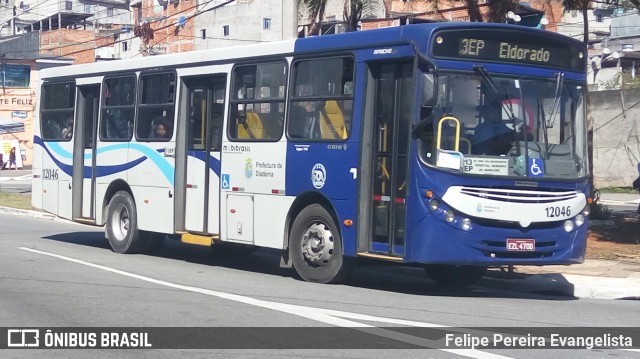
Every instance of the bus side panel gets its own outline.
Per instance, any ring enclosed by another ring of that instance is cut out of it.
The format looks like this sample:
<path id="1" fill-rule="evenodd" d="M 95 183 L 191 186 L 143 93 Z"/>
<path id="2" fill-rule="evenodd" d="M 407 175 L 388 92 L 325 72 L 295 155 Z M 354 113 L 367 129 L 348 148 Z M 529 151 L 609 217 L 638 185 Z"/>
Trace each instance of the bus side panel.
<path id="1" fill-rule="evenodd" d="M 286 194 L 294 197 L 309 191 L 315 191 L 321 193 L 330 200 L 333 208 L 336 212 L 337 220 L 336 225 L 341 229 L 344 245 L 344 254 L 351 256 L 356 254 L 356 233 L 355 226 L 349 227 L 342 225 L 343 220 L 348 219 L 355 221 L 357 217 L 357 188 L 358 154 L 359 150 L 357 142 L 341 143 L 317 143 L 289 143 L 287 149 Z M 358 136 L 353 132 L 351 136 Z"/>
<path id="2" fill-rule="evenodd" d="M 117 180 L 121 180 L 128 184 L 128 178 L 126 170 L 134 165 L 127 162 L 128 154 L 128 143 L 119 143 L 98 141 L 97 147 L 96 166 L 96 224 L 100 225 L 104 224 L 106 208 L 103 208 L 103 204 L 108 202 L 111 198 L 105 198 L 106 192 L 110 185 Z"/>
<path id="3" fill-rule="evenodd" d="M 287 196 L 262 195 L 256 194 L 254 197 L 254 244 L 258 246 L 271 248 L 282 249 L 285 227 L 286 218 L 290 208 L 295 198 Z"/>
<path id="4" fill-rule="evenodd" d="M 286 143 L 283 139 L 279 142 L 223 142 L 221 160 L 221 187 L 220 202 L 221 224 L 220 228 L 221 240 L 232 240 L 227 236 L 231 234 L 238 235 L 237 221 L 228 217 L 239 217 L 230 212 L 236 204 L 226 202 L 240 199 L 234 195 L 250 193 L 257 197 L 272 199 L 274 204 L 278 204 L 277 209 L 282 209 L 283 213 L 276 213 L 276 210 L 263 206 L 259 208 L 254 202 L 253 218 L 261 224 L 254 222 L 256 246 L 261 241 L 274 248 L 281 248 L 283 238 L 280 234 L 278 238 L 258 238 L 260 237 L 273 236 L 277 233 L 282 233 L 283 228 L 272 228 L 277 226 L 284 227 L 284 222 L 276 224 L 270 218 L 281 218 L 287 215 L 289 207 L 283 208 L 279 204 L 285 189 L 285 172 L 289 165 L 285 160 Z M 265 226 L 263 217 L 267 217 L 269 224 Z M 274 244 L 276 240 L 280 242 L 276 245 Z"/>
<path id="5" fill-rule="evenodd" d="M 108 183 L 104 183 L 96 182 L 96 198 L 95 215 L 96 225 L 101 226 L 105 224 L 106 216 L 106 212 L 107 208 L 103 208 L 103 200 L 107 201 L 109 200 L 104 198 L 108 187 Z"/>
<path id="6" fill-rule="evenodd" d="M 72 219 L 72 180 L 65 178 L 58 181 L 58 216 L 67 219 Z"/>
<path id="7" fill-rule="evenodd" d="M 174 158 L 165 156 L 167 147 L 172 152 L 175 147 L 175 142 L 133 142 L 129 143 L 127 167 L 127 182 L 131 187 L 136 204 L 139 229 L 165 233 L 174 233 L 174 227 L 174 163 Z"/>
<path id="8" fill-rule="evenodd" d="M 39 135 L 39 129 L 37 125 L 38 121 L 36 119 L 34 142 L 32 154 L 32 187 L 31 204 L 35 209 L 43 209 L 42 194 L 43 185 L 42 172 L 42 163 L 43 155 L 45 155 Z"/>
<path id="9" fill-rule="evenodd" d="M 65 206 L 65 210 L 63 210 L 62 214 L 67 216 L 63 218 L 70 218 L 71 199 L 70 201 L 70 190 L 68 198 L 59 196 L 60 191 L 61 181 L 66 181 L 67 188 L 71 182 L 72 164 L 72 142 L 43 142 L 38 138 L 37 140 L 43 150 L 42 157 L 42 167 L 40 175 L 42 176 L 42 209 L 53 214 L 60 215 L 59 206 Z M 68 205 L 69 211 L 65 211 Z"/>
<path id="10" fill-rule="evenodd" d="M 169 189 L 156 187 L 142 186 L 133 186 L 132 184 L 131 188 L 137 209 L 138 229 L 163 233 L 172 234 L 174 230 L 173 223 L 173 197 L 169 195 Z"/>

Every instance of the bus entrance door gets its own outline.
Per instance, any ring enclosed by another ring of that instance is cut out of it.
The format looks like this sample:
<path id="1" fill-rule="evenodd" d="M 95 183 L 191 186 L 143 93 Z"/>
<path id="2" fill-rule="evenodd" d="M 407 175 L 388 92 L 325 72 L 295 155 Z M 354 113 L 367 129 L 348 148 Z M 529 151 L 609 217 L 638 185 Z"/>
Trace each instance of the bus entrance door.
<path id="1" fill-rule="evenodd" d="M 185 79 L 186 93 L 186 121 L 179 123 L 187 127 L 186 175 L 184 179 L 184 229 L 190 232 L 214 235 L 220 232 L 219 200 L 220 196 L 220 155 L 224 117 L 226 82 L 226 75 L 215 75 L 193 77 Z"/>
<path id="2" fill-rule="evenodd" d="M 407 179 L 412 107 L 414 103 L 413 63 L 407 62 L 393 63 L 377 64 L 371 68 L 375 88 L 374 92 L 372 110 L 374 122 L 373 132 L 372 177 L 371 187 L 372 198 L 364 199 L 369 201 L 372 232 L 370 236 L 369 253 L 401 257 L 405 254 L 405 236 Z"/>
<path id="3" fill-rule="evenodd" d="M 95 196 L 96 174 L 96 145 L 97 125 L 99 109 L 100 89 L 100 84 L 92 84 L 88 85 L 79 85 L 77 88 L 76 119 L 74 141 L 74 149 L 72 183 L 72 215 L 74 220 L 89 222 L 95 222 Z"/>

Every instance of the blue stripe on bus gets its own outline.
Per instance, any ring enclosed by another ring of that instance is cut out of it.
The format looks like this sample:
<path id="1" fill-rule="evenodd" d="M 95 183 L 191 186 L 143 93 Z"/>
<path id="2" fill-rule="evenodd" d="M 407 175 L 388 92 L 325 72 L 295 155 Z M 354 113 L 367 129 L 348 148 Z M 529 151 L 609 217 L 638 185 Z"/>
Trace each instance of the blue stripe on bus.
<path id="1" fill-rule="evenodd" d="M 220 162 L 221 161 L 210 155 L 209 156 L 209 165 L 210 169 L 214 171 L 219 177 L 220 175 L 220 171 L 221 166 Z M 200 160 L 204 162 L 205 160 L 205 151 L 188 151 L 188 155 Z"/>
<path id="2" fill-rule="evenodd" d="M 96 177 L 106 176 L 124 171 L 132 168 L 149 158 L 159 169 L 168 181 L 173 185 L 174 179 L 174 170 L 170 163 L 157 151 L 143 145 L 134 143 L 124 143 L 102 147 L 96 151 L 98 154 L 120 149 L 132 149 L 143 153 L 144 155 L 137 159 L 123 164 L 107 166 L 96 166 Z M 73 170 L 72 165 L 66 164 L 56 158 L 58 157 L 72 159 L 72 154 L 63 148 L 56 142 L 52 142 L 46 145 L 40 137 L 34 136 L 34 143 L 38 144 L 45 150 L 60 169 L 69 176 L 72 176 Z M 83 178 L 91 178 L 91 166 L 83 166 Z M 83 156 L 86 159 L 91 159 L 91 154 Z"/>

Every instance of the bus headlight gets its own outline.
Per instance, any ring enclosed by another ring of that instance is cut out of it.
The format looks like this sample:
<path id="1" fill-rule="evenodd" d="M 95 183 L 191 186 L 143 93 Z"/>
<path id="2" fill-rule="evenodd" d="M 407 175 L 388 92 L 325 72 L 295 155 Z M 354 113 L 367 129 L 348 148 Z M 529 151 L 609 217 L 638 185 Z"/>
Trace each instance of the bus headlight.
<path id="1" fill-rule="evenodd" d="M 581 214 L 578 214 L 575 218 L 575 225 L 579 227 L 583 225 L 585 221 L 585 217 Z"/>
<path id="2" fill-rule="evenodd" d="M 446 221 L 450 223 L 454 221 L 455 219 L 455 213 L 453 211 L 449 210 L 448 209 L 445 213 L 445 217 Z"/>
<path id="3" fill-rule="evenodd" d="M 563 227 L 566 232 L 571 232 L 574 228 L 574 223 L 570 220 L 566 220 L 564 223 Z"/>
<path id="4" fill-rule="evenodd" d="M 590 214 L 590 206 L 591 205 L 587 204 L 582 211 L 582 214 L 586 217 L 588 217 Z"/>
<path id="5" fill-rule="evenodd" d="M 436 211 L 438 208 L 439 204 L 437 200 L 435 199 L 431 199 L 429 202 L 429 207 L 432 211 Z"/>
<path id="6" fill-rule="evenodd" d="M 471 227 L 471 220 L 468 218 L 464 218 L 462 221 L 462 229 L 465 230 L 469 230 Z"/>

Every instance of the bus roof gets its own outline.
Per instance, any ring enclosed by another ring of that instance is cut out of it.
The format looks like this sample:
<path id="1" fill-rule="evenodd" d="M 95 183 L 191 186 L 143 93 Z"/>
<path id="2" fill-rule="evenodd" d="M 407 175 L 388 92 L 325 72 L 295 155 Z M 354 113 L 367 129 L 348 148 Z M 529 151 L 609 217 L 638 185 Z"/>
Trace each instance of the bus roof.
<path id="1" fill-rule="evenodd" d="M 547 37 L 551 40 L 564 42 L 572 46 L 583 46 L 581 42 L 567 36 L 543 30 L 517 25 L 490 23 L 463 23 L 459 22 L 453 23 L 438 22 L 438 23 L 415 24 L 371 30 L 272 42 L 237 46 L 214 49 L 128 59 L 50 68 L 41 71 L 41 77 L 44 81 L 48 78 L 79 76 L 98 76 L 107 72 L 157 68 L 162 67 L 180 66 L 186 63 L 203 64 L 232 59 L 247 59 L 258 56 L 281 55 L 288 55 L 311 52 L 320 52 L 330 50 L 361 48 L 396 43 L 415 43 L 423 53 L 427 51 L 428 41 L 422 41 L 429 38 L 434 31 L 449 29 L 465 29 L 476 28 L 530 32 Z"/>

